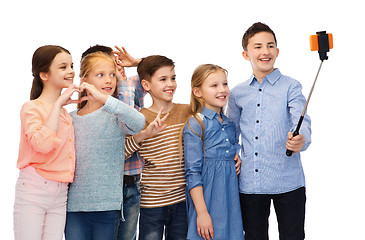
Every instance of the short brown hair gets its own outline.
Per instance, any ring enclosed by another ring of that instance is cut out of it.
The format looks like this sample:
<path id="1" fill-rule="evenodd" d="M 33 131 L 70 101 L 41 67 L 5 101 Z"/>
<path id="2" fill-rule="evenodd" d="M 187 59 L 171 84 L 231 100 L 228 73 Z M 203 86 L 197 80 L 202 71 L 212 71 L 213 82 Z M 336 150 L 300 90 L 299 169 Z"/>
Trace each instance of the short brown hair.
<path id="1" fill-rule="evenodd" d="M 152 75 L 159 69 L 166 66 L 170 66 L 173 68 L 175 67 L 174 62 L 170 59 L 164 56 L 158 55 L 152 55 L 141 59 L 143 60 L 138 64 L 137 70 L 139 77 L 140 81 L 145 80 L 149 81 L 150 83 Z"/>
<path id="2" fill-rule="evenodd" d="M 242 41 L 242 45 L 244 50 L 247 51 L 247 48 L 250 37 L 251 38 L 256 34 L 262 32 L 267 32 L 272 34 L 274 38 L 276 46 L 277 44 L 277 42 L 275 34 L 268 25 L 265 24 L 260 22 L 257 22 L 247 29 L 243 36 Z"/>

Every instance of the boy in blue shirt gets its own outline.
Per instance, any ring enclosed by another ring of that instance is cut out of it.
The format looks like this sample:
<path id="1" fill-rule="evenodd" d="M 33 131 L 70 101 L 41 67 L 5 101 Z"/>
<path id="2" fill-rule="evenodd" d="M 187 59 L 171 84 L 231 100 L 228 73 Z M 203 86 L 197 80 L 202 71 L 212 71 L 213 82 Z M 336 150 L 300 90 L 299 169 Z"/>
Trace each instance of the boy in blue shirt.
<path id="1" fill-rule="evenodd" d="M 294 79 L 281 74 L 279 69 L 273 67 L 279 52 L 274 32 L 266 25 L 262 23 L 254 23 L 245 33 L 242 40 L 243 50 L 243 57 L 251 63 L 253 73 L 249 80 L 238 85 L 231 90 L 228 107 L 228 116 L 235 122 L 237 138 L 241 140 L 242 150 L 242 162 L 239 183 L 240 197 L 244 231 L 246 240 L 259 239 L 268 240 L 268 223 L 271 201 L 273 201 L 278 223 L 280 239 L 304 239 L 305 199 L 305 180 L 299 152 L 307 149 L 311 142 L 310 118 L 306 115 L 301 126 L 300 134 L 294 137 L 292 133 L 295 129 L 305 104 L 305 98 L 301 92 L 302 88 L 300 83 Z M 289 158 L 285 153 L 288 148 L 294 152 Z"/>

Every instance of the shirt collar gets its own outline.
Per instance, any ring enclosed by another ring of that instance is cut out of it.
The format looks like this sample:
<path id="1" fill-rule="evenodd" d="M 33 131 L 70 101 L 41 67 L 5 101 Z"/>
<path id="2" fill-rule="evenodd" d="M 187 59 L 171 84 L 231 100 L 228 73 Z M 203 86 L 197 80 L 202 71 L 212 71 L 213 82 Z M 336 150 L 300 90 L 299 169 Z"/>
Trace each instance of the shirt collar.
<path id="1" fill-rule="evenodd" d="M 265 79 L 272 85 L 274 85 L 276 81 L 280 80 L 279 79 L 282 75 L 278 68 L 275 68 L 273 72 L 272 72 L 266 76 L 264 77 L 263 81 L 263 83 Z M 256 78 L 253 73 L 249 79 L 249 83 L 252 84 L 256 79 Z"/>
<path id="2" fill-rule="evenodd" d="M 205 107 L 204 106 L 201 112 L 201 114 L 202 114 L 206 117 L 210 119 L 212 119 L 216 116 L 214 115 L 218 115 L 216 112 L 209 109 Z"/>
<path id="3" fill-rule="evenodd" d="M 202 111 L 200 113 L 204 115 L 206 117 L 211 120 L 215 118 L 219 121 L 219 116 L 217 112 L 216 114 L 216 112 L 205 107 L 203 107 Z M 222 113 L 221 115 L 223 120 L 222 124 L 225 124 L 228 118 Z"/>

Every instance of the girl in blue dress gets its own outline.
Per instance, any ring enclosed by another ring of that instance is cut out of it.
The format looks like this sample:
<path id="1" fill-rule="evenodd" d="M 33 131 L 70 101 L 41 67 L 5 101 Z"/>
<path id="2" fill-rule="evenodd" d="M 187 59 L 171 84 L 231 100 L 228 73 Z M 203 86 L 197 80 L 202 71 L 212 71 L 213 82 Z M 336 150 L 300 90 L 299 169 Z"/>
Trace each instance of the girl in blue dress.
<path id="1" fill-rule="evenodd" d="M 190 104 L 191 104 L 192 115 L 188 120 L 183 130 L 185 169 L 185 177 L 187 182 L 188 230 L 187 239 L 202 239 L 239 240 L 244 239 L 240 206 L 237 175 L 239 171 L 241 162 L 238 156 L 239 146 L 235 144 L 235 130 L 234 123 L 223 114 L 223 108 L 227 104 L 229 93 L 226 70 L 216 65 L 204 64 L 195 69 L 191 81 L 192 91 Z"/>

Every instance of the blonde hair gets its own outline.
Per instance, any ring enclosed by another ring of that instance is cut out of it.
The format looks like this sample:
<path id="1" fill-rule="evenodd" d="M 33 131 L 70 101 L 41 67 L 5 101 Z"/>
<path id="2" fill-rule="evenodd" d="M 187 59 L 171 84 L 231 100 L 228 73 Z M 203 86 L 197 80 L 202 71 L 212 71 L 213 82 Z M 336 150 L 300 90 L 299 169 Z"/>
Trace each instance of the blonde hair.
<path id="1" fill-rule="evenodd" d="M 80 68 L 80 72 L 79 76 L 82 82 L 83 78 L 87 77 L 90 72 L 95 66 L 98 62 L 103 61 L 107 61 L 115 65 L 114 59 L 109 55 L 100 51 L 96 52 L 94 52 L 86 55 L 81 61 Z M 86 105 L 87 101 L 83 101 L 85 102 L 78 103 L 78 109 L 82 108 Z M 84 92 L 79 93 L 79 99 L 83 98 L 82 97 L 87 95 L 86 91 L 82 91 Z M 117 94 L 117 86 L 113 95 L 115 98 Z"/>
<path id="2" fill-rule="evenodd" d="M 204 150 L 204 133 L 205 129 L 203 121 L 198 115 L 202 110 L 205 104 L 205 102 L 203 98 L 195 96 L 193 92 L 193 88 L 200 88 L 209 75 L 218 71 L 223 71 L 227 76 L 227 70 L 217 65 L 211 64 L 202 64 L 195 69 L 192 76 L 191 81 L 191 88 L 190 107 L 191 113 L 187 119 L 184 125 L 188 124 L 189 128 L 196 134 L 200 137 L 203 143 L 203 152 Z M 201 127 L 202 131 L 202 136 L 190 127 L 189 121 L 191 117 L 194 117 L 198 122 Z M 183 153 L 183 127 L 180 133 L 180 147 L 179 145 L 180 153 L 180 159 L 182 159 Z"/>

